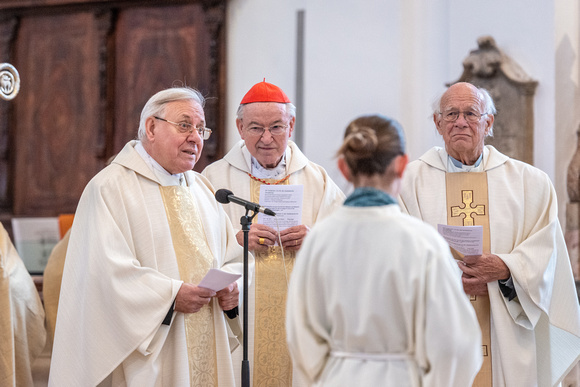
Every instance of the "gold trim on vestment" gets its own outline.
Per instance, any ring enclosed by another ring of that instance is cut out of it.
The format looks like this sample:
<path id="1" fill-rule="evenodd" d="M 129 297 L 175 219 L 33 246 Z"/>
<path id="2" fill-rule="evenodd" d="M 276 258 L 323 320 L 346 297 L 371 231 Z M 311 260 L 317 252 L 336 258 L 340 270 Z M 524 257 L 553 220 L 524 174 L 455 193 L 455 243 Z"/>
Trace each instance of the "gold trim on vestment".
<path id="1" fill-rule="evenodd" d="M 292 386 L 292 365 L 286 342 L 285 319 L 285 312 L 287 289 L 287 285 L 295 260 L 295 252 L 284 251 L 284 263 L 280 246 L 270 246 L 266 252 L 254 252 L 255 260 L 254 345 L 253 386 L 259 387 L 266 386 Z M 260 188 L 262 184 L 258 181 L 250 179 L 251 197 L 252 202 L 259 203 Z M 274 178 L 265 180 L 270 183 L 275 182 Z M 289 180 L 285 180 L 281 185 L 287 185 Z"/>
<path id="2" fill-rule="evenodd" d="M 180 274 L 180 279 L 187 283 L 198 284 L 208 271 L 212 268 L 213 256 L 207 242 L 201 219 L 194 199 L 188 188 L 181 186 L 160 186 L 161 194 L 164 203 Z M 212 307 L 211 302 L 195 313 L 185 314 L 185 330 L 187 342 L 190 377 L 190 386 L 201 387 L 210 387 L 218 385 L 216 346 Z"/>
<path id="3" fill-rule="evenodd" d="M 490 237 L 488 191 L 486 172 L 458 172 L 456 173 L 446 173 L 447 209 L 447 217 L 448 225 L 457 226 L 471 226 L 475 225 L 483 227 L 483 253 L 490 253 Z M 473 383 L 473 387 L 492 387 L 492 379 L 491 347 L 490 326 L 490 307 L 489 296 L 470 296 L 471 303 L 475 310 L 482 333 L 483 364 Z"/>

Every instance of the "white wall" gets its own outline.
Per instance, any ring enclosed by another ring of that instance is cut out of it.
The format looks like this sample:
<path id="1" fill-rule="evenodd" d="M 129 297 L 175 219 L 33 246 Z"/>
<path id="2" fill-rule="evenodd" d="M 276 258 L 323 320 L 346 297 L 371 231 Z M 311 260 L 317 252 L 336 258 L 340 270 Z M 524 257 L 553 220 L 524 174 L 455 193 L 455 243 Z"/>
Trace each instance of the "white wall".
<path id="1" fill-rule="evenodd" d="M 304 145 L 303 150 L 310 159 L 324 166 L 343 187 L 345 183 L 338 175 L 333 156 L 341 142 L 343 131 L 349 121 L 362 114 L 379 113 L 394 117 L 402 123 L 407 136 L 409 157 L 415 159 L 431 146 L 443 144 L 431 121 L 431 103 L 434 97 L 445 89 L 444 84 L 457 80 L 463 71 L 462 62 L 471 50 L 477 49 L 477 38 L 484 35 L 493 35 L 499 48 L 517 62 L 527 74 L 539 82 L 535 99 L 534 165 L 548 173 L 555 185 L 560 203 L 560 220 L 565 219 L 566 187 L 566 168 L 576 147 L 576 131 L 579 122 L 578 59 L 579 43 L 578 0 L 439 0 L 325 0 L 230 0 L 228 12 L 228 97 L 227 104 L 228 146 L 232 145 L 239 137 L 235 128 L 235 111 L 244 93 L 263 78 L 283 88 L 292 100 L 296 95 L 296 11 L 305 9 Z"/>

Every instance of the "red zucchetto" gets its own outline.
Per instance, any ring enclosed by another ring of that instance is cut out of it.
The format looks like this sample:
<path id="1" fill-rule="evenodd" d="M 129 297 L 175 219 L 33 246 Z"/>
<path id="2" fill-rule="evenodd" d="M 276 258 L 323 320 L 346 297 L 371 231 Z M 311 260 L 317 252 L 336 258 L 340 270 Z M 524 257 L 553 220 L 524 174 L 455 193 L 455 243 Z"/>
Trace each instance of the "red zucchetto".
<path id="1" fill-rule="evenodd" d="M 245 104 L 259 102 L 268 102 L 287 103 L 291 102 L 285 93 L 278 86 L 268 83 L 264 80 L 264 81 L 256 84 L 246 93 L 241 102 L 241 104 Z"/>

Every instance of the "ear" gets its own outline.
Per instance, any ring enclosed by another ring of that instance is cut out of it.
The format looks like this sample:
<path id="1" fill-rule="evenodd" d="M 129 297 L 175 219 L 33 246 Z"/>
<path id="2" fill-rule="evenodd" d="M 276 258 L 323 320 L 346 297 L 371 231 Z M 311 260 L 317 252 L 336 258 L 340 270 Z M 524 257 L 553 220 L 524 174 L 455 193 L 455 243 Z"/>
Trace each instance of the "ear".
<path id="1" fill-rule="evenodd" d="M 291 117 L 293 118 L 290 121 L 289 125 L 290 125 L 288 137 L 290 137 L 292 135 L 295 124 L 295 117 Z"/>
<path id="2" fill-rule="evenodd" d="M 493 114 L 488 114 L 487 116 L 485 132 L 485 136 L 487 136 L 490 130 L 491 129 L 495 118 Z"/>
<path id="3" fill-rule="evenodd" d="M 242 120 L 238 118 L 237 120 L 236 118 L 236 126 L 240 135 L 241 139 L 244 139 L 243 125 Z"/>
<path id="4" fill-rule="evenodd" d="M 351 173 L 347 163 L 344 158 L 343 156 L 340 156 L 337 161 L 337 164 L 340 171 L 342 175 L 347 181 L 351 182 Z"/>
<path id="5" fill-rule="evenodd" d="M 443 130 L 441 126 L 441 115 L 438 113 L 433 113 L 433 120 L 437 129 L 437 130 L 440 135 L 443 135 Z"/>
<path id="6" fill-rule="evenodd" d="M 145 124 L 146 134 L 147 139 L 149 142 L 153 142 L 155 137 L 155 132 L 157 128 L 156 125 L 156 120 L 152 117 L 148 117 L 146 120 Z"/>
<path id="7" fill-rule="evenodd" d="M 393 161 L 394 165 L 394 171 L 396 175 L 397 178 L 402 178 L 405 169 L 408 163 L 408 155 L 406 154 L 405 154 L 397 156 Z"/>

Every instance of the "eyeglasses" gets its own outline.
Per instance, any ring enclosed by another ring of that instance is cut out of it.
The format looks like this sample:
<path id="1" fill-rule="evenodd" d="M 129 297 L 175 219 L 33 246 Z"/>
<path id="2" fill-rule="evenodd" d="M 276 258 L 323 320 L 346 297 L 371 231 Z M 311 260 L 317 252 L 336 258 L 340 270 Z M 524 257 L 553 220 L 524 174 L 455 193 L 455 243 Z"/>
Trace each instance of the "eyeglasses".
<path id="1" fill-rule="evenodd" d="M 252 136 L 259 137 L 263 136 L 263 135 L 267 129 L 268 130 L 272 136 L 276 136 L 281 135 L 285 133 L 288 127 L 288 125 L 274 125 L 268 128 L 267 128 L 256 126 L 250 126 L 247 130 L 248 134 Z"/>
<path id="2" fill-rule="evenodd" d="M 203 126 L 199 127 L 195 127 L 195 126 L 189 123 L 185 122 L 179 122 L 181 123 L 174 122 L 155 116 L 152 117 L 159 120 L 164 121 L 175 126 L 181 134 L 185 134 L 189 135 L 195 130 L 197 131 L 202 139 L 205 140 L 209 139 L 212 132 L 212 130 Z"/>
<path id="3" fill-rule="evenodd" d="M 472 123 L 478 122 L 484 116 L 490 113 L 486 113 L 480 114 L 476 112 L 472 111 L 465 111 L 461 112 L 457 111 L 449 111 L 444 113 L 440 112 L 439 113 L 445 121 L 450 122 L 456 122 L 459 117 L 460 113 L 462 113 L 465 120 Z"/>

